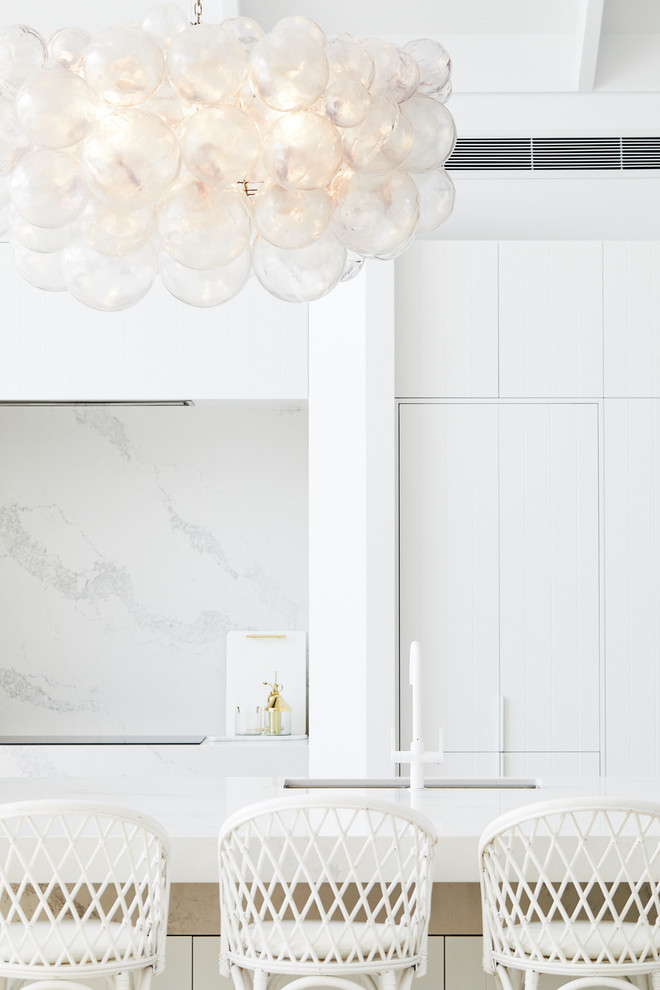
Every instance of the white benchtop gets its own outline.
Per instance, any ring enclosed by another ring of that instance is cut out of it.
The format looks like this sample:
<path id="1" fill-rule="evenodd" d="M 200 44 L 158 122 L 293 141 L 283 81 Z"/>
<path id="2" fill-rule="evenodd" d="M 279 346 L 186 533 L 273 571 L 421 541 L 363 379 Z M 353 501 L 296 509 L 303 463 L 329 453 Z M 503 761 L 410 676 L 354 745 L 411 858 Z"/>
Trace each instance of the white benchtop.
<path id="1" fill-rule="evenodd" d="M 42 798 L 67 798 L 92 799 L 134 809 L 158 819 L 171 835 L 171 874 L 173 882 L 216 882 L 216 845 L 219 826 L 230 815 L 251 803 L 279 796 L 295 797 L 306 791 L 282 789 L 282 778 L 242 777 L 99 778 L 87 777 L 24 777 L 0 778 L 0 791 L 3 803 Z M 371 789 L 345 791 L 315 789 L 314 794 L 335 801 L 345 792 L 374 801 L 384 800 L 419 810 L 433 822 L 440 838 L 434 878 L 439 882 L 473 882 L 477 880 L 477 843 L 482 830 L 493 818 L 513 808 L 543 800 L 571 796 L 604 795 L 660 801 L 660 779 L 583 778 L 546 780 L 542 789 L 426 789 L 422 791 Z"/>

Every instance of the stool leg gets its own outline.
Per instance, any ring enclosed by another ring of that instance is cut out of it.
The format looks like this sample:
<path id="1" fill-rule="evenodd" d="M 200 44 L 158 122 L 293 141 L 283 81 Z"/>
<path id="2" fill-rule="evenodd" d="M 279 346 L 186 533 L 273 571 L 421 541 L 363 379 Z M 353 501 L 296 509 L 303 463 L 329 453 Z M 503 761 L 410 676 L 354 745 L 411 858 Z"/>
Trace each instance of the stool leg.
<path id="1" fill-rule="evenodd" d="M 253 990 L 267 990 L 268 982 L 268 973 L 261 970 L 257 970 L 254 972 L 253 983 Z M 656 989 L 660 990 L 660 988 Z"/>
<path id="2" fill-rule="evenodd" d="M 525 990 L 537 990 L 539 981 L 539 974 L 532 970 L 528 970 L 525 974 L 525 980 L 524 984 Z M 660 990 L 660 987 L 656 988 L 653 990 Z"/>

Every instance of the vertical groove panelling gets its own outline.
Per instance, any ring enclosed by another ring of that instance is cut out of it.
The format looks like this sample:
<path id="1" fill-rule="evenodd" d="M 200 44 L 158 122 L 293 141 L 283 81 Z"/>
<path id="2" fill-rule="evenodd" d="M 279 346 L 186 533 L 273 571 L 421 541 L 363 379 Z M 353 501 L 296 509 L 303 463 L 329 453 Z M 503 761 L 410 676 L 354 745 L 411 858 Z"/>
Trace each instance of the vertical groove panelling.
<path id="1" fill-rule="evenodd" d="M 454 242 L 428 241 L 415 244 L 396 263 L 396 342 L 397 354 L 396 395 L 403 397 L 497 397 L 497 242 Z"/>
<path id="2" fill-rule="evenodd" d="M 497 406 L 490 404 L 403 404 L 401 408 L 400 587 L 400 639 L 403 670 L 411 640 L 421 640 L 425 671 L 424 714 L 427 745 L 435 743 L 438 727 L 444 728 L 447 751 L 497 750 L 498 636 L 497 479 Z M 402 739 L 407 743 L 411 733 L 409 688 L 402 677 L 401 694 Z"/>
<path id="3" fill-rule="evenodd" d="M 605 533 L 607 698 L 607 762 L 609 774 L 656 775 L 660 769 L 658 754 L 660 707 L 658 687 L 658 667 L 660 652 L 658 637 L 659 588 L 658 583 L 660 491 L 658 485 L 658 470 L 660 463 L 660 401 L 650 399 L 612 400 L 606 400 L 607 430 L 605 436 Z"/>
<path id="4" fill-rule="evenodd" d="M 499 320 L 500 396 L 505 397 L 587 397 L 600 395 L 602 376 L 602 247 L 600 242 L 514 242 L 500 242 Z"/>
<path id="5" fill-rule="evenodd" d="M 66 293 L 44 293 L 21 280 L 11 265 L 8 247 L 0 244 L 0 288 L 3 300 L 3 317 L 0 332 L 0 399 L 74 400 L 143 399 L 305 399 L 307 395 L 307 346 L 308 306 L 283 303 L 266 292 L 253 277 L 238 296 L 221 306 L 200 310 L 177 301 L 157 279 L 147 296 L 133 307 L 118 313 L 101 313 L 83 306 Z"/>
<path id="6" fill-rule="evenodd" d="M 599 746 L 598 476 L 596 405 L 544 404 L 500 406 L 500 499 L 501 679 L 505 705 L 505 749 L 509 751 L 597 751 Z"/>
<path id="7" fill-rule="evenodd" d="M 605 397 L 658 397 L 660 393 L 660 308 L 658 304 L 660 289 L 660 242 L 656 241 L 629 242 L 604 242 L 604 338 L 605 360 Z"/>

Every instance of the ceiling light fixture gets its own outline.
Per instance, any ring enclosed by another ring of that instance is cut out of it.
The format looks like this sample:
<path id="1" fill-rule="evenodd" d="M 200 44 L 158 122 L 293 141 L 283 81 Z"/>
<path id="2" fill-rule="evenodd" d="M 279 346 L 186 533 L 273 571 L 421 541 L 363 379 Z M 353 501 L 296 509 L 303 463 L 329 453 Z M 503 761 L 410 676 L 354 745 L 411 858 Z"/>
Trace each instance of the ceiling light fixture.
<path id="1" fill-rule="evenodd" d="M 119 24 L 92 37 L 78 28 L 62 28 L 46 42 L 34 29 L 19 24 L 0 30 L 0 195 L 4 194 L 13 259 L 21 276 L 48 291 L 68 290 L 79 301 L 98 310 L 121 310 L 144 297 L 158 273 L 168 290 L 181 301 L 201 307 L 219 304 L 238 293 L 252 272 L 271 294 L 291 302 L 316 300 L 361 270 L 365 258 L 392 259 L 404 251 L 417 233 L 431 232 L 447 219 L 454 205 L 454 187 L 443 165 L 456 143 L 453 118 L 444 105 L 451 91 L 449 55 L 438 42 L 423 38 L 399 48 L 385 41 L 343 34 L 327 39 L 318 24 L 303 16 L 287 16 L 266 33 L 252 19 L 236 16 L 217 25 L 202 23 L 202 3 L 196 0 L 192 24 L 177 4 L 159 3 L 147 12 L 141 24 Z"/>

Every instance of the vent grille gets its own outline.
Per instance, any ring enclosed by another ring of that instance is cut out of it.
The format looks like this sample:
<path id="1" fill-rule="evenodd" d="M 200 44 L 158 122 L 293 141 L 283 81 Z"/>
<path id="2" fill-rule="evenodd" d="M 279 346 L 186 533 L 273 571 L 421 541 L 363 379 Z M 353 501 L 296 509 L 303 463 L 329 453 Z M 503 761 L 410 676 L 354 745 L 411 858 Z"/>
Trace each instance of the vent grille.
<path id="1" fill-rule="evenodd" d="M 456 146 L 446 165 L 448 170 L 459 171 L 475 170 L 480 171 L 522 170 L 527 171 L 562 170 L 616 171 L 642 169 L 660 169 L 660 137 L 593 137 L 588 138 L 562 137 L 524 138 L 458 138 Z"/>

